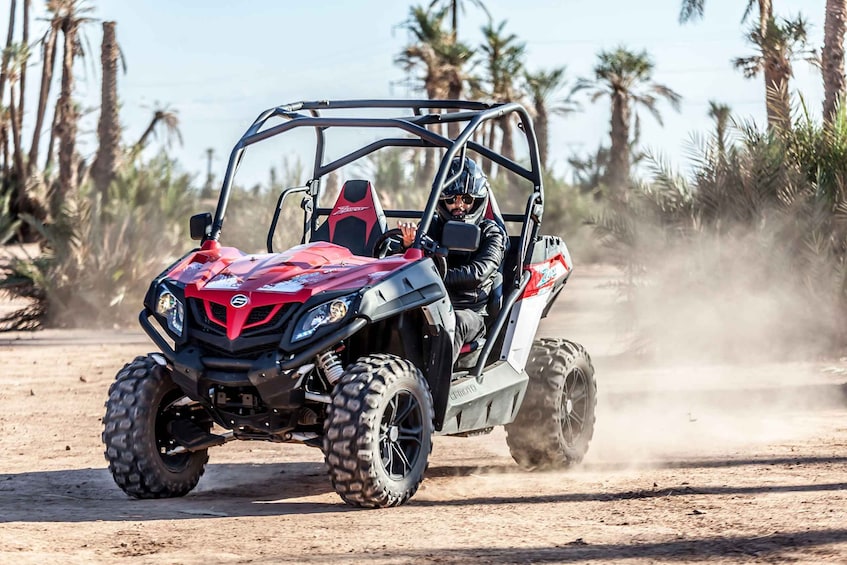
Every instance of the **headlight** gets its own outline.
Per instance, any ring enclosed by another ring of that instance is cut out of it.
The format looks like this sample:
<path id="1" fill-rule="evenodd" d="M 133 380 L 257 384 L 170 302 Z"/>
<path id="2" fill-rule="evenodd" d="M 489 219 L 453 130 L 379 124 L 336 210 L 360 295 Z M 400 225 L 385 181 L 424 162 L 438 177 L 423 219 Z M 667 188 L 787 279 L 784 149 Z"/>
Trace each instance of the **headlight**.
<path id="1" fill-rule="evenodd" d="M 166 318 L 168 327 L 173 332 L 181 337 L 184 326 L 184 307 L 181 301 L 168 289 L 164 288 L 159 295 L 156 306 L 156 313 Z"/>
<path id="2" fill-rule="evenodd" d="M 318 329 L 327 325 L 337 323 L 345 318 L 356 295 L 352 294 L 331 300 L 309 310 L 298 322 L 293 333 L 292 343 L 312 336 Z"/>

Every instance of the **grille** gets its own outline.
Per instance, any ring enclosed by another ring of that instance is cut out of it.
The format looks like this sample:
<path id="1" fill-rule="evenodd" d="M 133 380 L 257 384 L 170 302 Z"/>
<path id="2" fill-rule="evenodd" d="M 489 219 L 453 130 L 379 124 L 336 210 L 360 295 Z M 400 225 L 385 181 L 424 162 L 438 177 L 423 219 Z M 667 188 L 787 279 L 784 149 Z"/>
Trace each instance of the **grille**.
<path id="1" fill-rule="evenodd" d="M 281 333 L 285 322 L 291 312 L 298 304 L 284 304 L 273 317 L 262 323 L 271 313 L 275 305 L 262 306 L 252 309 L 248 315 L 241 337 L 251 337 Z M 194 320 L 199 330 L 204 333 L 224 336 L 227 319 L 227 310 L 226 306 L 209 301 L 209 308 L 212 318 L 207 315 L 204 301 L 197 299 L 190 299 L 190 309 Z"/>
<path id="2" fill-rule="evenodd" d="M 246 321 L 245 326 L 261 323 L 269 316 L 275 305 L 268 305 L 255 308 L 251 310 Z M 215 303 L 210 303 L 210 308 L 212 315 L 215 320 L 219 321 L 225 326 L 227 322 L 227 308 L 223 305 Z M 267 321 L 271 324 L 280 317 L 280 315 L 287 307 L 283 306 L 272 320 Z"/>
<path id="3" fill-rule="evenodd" d="M 227 323 L 227 310 L 225 306 L 220 304 L 214 303 L 210 303 L 210 308 L 212 315 L 216 320 L 220 321 L 223 326 Z"/>
<path id="4" fill-rule="evenodd" d="M 273 305 L 269 305 L 252 309 L 248 317 L 245 325 L 250 325 L 264 321 L 270 314 L 273 309 Z"/>

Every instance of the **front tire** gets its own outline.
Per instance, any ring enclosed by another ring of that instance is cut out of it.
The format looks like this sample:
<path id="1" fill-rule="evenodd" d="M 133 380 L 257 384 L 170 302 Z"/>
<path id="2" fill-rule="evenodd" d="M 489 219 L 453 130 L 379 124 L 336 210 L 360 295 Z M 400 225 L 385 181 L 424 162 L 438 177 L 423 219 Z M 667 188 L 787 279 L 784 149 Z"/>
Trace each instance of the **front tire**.
<path id="1" fill-rule="evenodd" d="M 530 378 L 524 401 L 514 422 L 505 426 L 508 446 L 514 460 L 524 468 L 533 469 L 561 468 L 582 461 L 594 432 L 596 399 L 596 382 L 590 357 L 581 345 L 562 339 L 536 339 L 527 363 L 526 371 Z"/>
<path id="2" fill-rule="evenodd" d="M 117 485 L 130 496 L 143 499 L 176 497 L 183 496 L 194 488 L 204 472 L 208 456 L 207 449 L 168 455 L 164 453 L 177 446 L 170 431 L 170 424 L 177 419 L 187 419 L 209 431 L 211 425 L 204 413 L 190 406 L 175 404 L 186 396 L 173 382 L 168 369 L 160 365 L 151 357 L 137 357 L 117 373 L 115 382 L 110 386 L 103 424 L 102 440 L 105 445 L 105 456 L 109 463 L 109 468 Z"/>
<path id="3" fill-rule="evenodd" d="M 420 371 L 410 362 L 393 355 L 380 354 L 361 358 L 347 369 L 333 392 L 324 425 L 324 451 L 331 481 L 338 495 L 350 505 L 369 508 L 381 508 L 401 505 L 415 493 L 423 479 L 432 447 L 433 409 L 430 390 Z"/>

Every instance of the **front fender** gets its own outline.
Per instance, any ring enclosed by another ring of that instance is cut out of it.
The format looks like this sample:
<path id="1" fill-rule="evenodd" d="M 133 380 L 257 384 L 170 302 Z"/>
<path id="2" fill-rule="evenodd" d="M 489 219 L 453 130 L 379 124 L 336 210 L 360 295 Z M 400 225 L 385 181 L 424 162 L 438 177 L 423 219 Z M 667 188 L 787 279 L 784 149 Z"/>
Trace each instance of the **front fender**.
<path id="1" fill-rule="evenodd" d="M 410 265 L 394 271 L 368 289 L 363 292 L 357 315 L 362 316 L 373 322 L 379 321 L 413 309 L 428 305 L 446 297 L 447 293 L 442 280 L 431 258 L 425 258 Z"/>

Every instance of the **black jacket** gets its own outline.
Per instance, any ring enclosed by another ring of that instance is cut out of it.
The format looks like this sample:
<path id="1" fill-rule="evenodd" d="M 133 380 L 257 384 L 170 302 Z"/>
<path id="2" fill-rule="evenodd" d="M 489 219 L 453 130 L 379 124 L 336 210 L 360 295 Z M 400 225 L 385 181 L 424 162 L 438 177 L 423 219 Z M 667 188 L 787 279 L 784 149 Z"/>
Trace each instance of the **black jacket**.
<path id="1" fill-rule="evenodd" d="M 505 234 L 502 228 L 492 220 L 484 219 L 480 224 L 481 233 L 479 246 L 475 252 L 450 252 L 447 258 L 447 270 L 444 281 L 453 306 L 458 309 L 470 308 L 484 315 L 489 296 L 493 286 L 495 276 L 504 260 L 505 248 Z M 429 233 L 434 239 L 439 240 L 442 226 L 439 218 L 434 218 Z"/>

